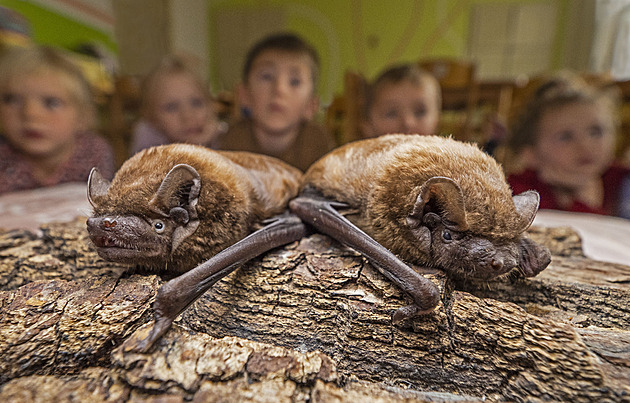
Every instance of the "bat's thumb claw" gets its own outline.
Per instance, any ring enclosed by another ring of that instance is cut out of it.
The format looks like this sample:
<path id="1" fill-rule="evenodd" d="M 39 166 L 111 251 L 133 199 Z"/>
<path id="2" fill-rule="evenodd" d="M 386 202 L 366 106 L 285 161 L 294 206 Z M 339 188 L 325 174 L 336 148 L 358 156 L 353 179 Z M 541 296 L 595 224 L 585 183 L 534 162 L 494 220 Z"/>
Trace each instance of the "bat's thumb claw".
<path id="1" fill-rule="evenodd" d="M 435 308 L 427 309 L 422 309 L 416 305 L 410 305 L 399 308 L 395 311 L 392 316 L 392 321 L 395 325 L 401 322 L 401 321 L 432 312 Z"/>
<path id="2" fill-rule="evenodd" d="M 417 315 L 418 309 L 417 305 L 408 305 L 398 309 L 393 313 L 392 320 L 394 324 L 397 324 L 404 320 L 411 318 Z"/>
<path id="3" fill-rule="evenodd" d="M 158 339 L 168 330 L 172 322 L 169 320 L 157 320 L 150 329 L 146 326 L 140 328 L 122 344 L 121 348 L 124 353 L 147 353 Z"/>

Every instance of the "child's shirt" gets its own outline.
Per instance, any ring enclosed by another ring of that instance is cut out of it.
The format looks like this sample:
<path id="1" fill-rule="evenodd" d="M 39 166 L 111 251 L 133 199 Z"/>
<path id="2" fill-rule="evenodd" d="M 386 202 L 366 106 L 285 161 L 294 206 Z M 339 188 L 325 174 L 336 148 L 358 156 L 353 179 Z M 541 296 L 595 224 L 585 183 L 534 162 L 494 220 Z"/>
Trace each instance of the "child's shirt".
<path id="1" fill-rule="evenodd" d="M 622 185 L 627 178 L 630 178 L 630 169 L 622 166 L 612 165 L 602 176 L 604 192 L 602 206 L 595 208 L 576 200 L 568 207 L 566 208 L 560 206 L 551 186 L 540 179 L 536 171 L 530 169 L 518 174 L 513 174 L 508 177 L 508 182 L 512 188 L 514 194 L 519 194 L 528 190 L 536 190 L 540 195 L 540 209 L 551 209 L 586 213 L 622 216 L 620 209 L 621 205 L 629 201 L 622 201 Z"/>
<path id="2" fill-rule="evenodd" d="M 160 131 L 156 129 L 149 123 L 145 120 L 141 118 L 134 126 L 132 136 L 131 148 L 130 150 L 132 155 L 144 149 L 156 146 L 164 145 L 170 143 L 169 139 Z"/>
<path id="3" fill-rule="evenodd" d="M 335 147 L 334 139 L 322 126 L 314 122 L 309 121 L 303 123 L 295 142 L 280 155 L 271 155 L 303 171 L 304 171 L 315 161 Z M 253 123 L 250 118 L 245 118 L 230 126 L 226 133 L 220 138 L 219 145 L 219 149 L 223 150 L 238 151 L 245 151 L 257 153 L 266 154 L 258 143 L 254 134 Z"/>
<path id="4" fill-rule="evenodd" d="M 101 137 L 92 133 L 85 133 L 78 136 L 75 150 L 72 156 L 44 181 L 40 181 L 34 177 L 32 168 L 29 162 L 7 142 L 4 138 L 0 135 L 0 193 L 31 189 L 55 185 L 68 182 L 86 182 L 92 168 L 97 167 L 102 175 L 108 179 L 112 179 L 114 172 L 114 154 L 110 145 Z"/>

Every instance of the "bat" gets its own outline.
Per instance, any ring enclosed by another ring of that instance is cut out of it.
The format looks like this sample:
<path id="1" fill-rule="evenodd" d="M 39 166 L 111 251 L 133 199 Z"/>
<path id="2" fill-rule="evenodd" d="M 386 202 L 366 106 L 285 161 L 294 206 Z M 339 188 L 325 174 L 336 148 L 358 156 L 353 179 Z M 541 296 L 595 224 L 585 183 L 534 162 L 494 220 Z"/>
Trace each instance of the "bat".
<path id="1" fill-rule="evenodd" d="M 108 261 L 141 266 L 150 271 L 175 277 L 159 288 L 154 305 L 155 321 L 149 336 L 130 349 L 145 352 L 170 326 L 173 320 L 189 305 L 220 279 L 233 271 L 238 265 L 271 249 L 302 238 L 306 233 L 306 228 L 299 218 L 288 212 L 288 201 L 297 195 L 302 172 L 275 158 L 246 152 L 214 151 L 201 146 L 174 144 L 143 150 L 126 161 L 110 183 L 94 168 L 88 178 L 88 199 L 93 208 L 93 214 L 87 221 L 87 229 L 99 255 Z"/>
<path id="2" fill-rule="evenodd" d="M 532 222 L 538 209 L 539 195 L 534 190 L 513 196 L 500 165 L 475 145 L 437 136 L 401 135 L 394 134 L 347 144 L 332 151 L 313 164 L 302 177 L 300 195 L 289 203 L 291 211 L 318 230 L 354 248 L 365 256 L 387 277 L 408 293 L 414 300 L 414 304 L 398 309 L 393 316 L 394 322 L 432 311 L 439 302 L 439 292 L 434 284 L 404 262 L 441 269 L 452 278 L 491 279 L 518 268 L 524 276 L 533 277 L 547 266 L 551 259 L 549 250 L 522 235 Z"/>

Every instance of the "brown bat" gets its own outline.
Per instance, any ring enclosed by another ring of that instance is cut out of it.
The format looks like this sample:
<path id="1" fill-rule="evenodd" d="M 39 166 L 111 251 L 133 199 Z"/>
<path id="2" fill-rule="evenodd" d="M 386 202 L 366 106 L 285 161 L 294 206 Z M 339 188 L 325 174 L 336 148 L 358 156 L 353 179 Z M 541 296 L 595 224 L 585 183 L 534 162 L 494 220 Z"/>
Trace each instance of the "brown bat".
<path id="1" fill-rule="evenodd" d="M 275 158 L 244 152 L 219 152 L 198 146 L 179 144 L 156 147 L 142 151 L 125 162 L 110 184 L 94 169 L 88 180 L 88 198 L 93 208 L 93 216 L 87 220 L 88 231 L 99 255 L 106 260 L 127 264 L 137 264 L 155 272 L 179 276 L 166 283 L 159 289 L 155 302 L 155 324 L 149 336 L 138 343 L 134 350 L 145 351 L 167 330 L 176 316 L 220 279 L 230 273 L 241 263 L 274 248 L 301 238 L 305 235 L 305 227 L 299 219 L 287 211 L 287 202 L 297 194 L 301 172 Z"/>
<path id="2" fill-rule="evenodd" d="M 439 292 L 433 283 L 409 267 L 405 262 L 442 269 L 451 277 L 488 279 L 504 274 L 516 267 L 527 277 L 535 276 L 551 262 L 548 249 L 523 236 L 523 232 L 530 226 L 538 209 L 539 195 L 533 190 L 513 197 L 499 164 L 476 146 L 444 137 L 408 135 L 389 135 L 351 143 L 334 150 L 312 165 L 303 176 L 300 196 L 290 202 L 290 209 L 305 222 L 362 253 L 389 278 L 414 298 L 414 304 L 400 309 L 394 314 L 394 321 L 432 311 L 439 301 Z"/>

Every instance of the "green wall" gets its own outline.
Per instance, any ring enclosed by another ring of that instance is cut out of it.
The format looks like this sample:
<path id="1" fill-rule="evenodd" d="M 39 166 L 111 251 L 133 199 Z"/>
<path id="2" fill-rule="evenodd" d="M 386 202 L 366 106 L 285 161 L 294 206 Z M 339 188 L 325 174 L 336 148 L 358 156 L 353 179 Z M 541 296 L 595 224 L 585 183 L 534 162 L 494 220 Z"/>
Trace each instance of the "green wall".
<path id="1" fill-rule="evenodd" d="M 31 23 L 31 29 L 34 41 L 39 44 L 58 46 L 64 48 L 70 49 L 81 43 L 92 42 L 100 43 L 112 51 L 116 51 L 116 45 L 115 40 L 106 33 L 100 30 L 64 16 L 41 6 L 24 0 L 0 0 L 0 5 L 11 9 L 23 15 Z"/>
<path id="2" fill-rule="evenodd" d="M 210 4 L 210 25 L 219 23 L 217 15 L 230 10 L 237 11 L 242 8 L 267 10 L 274 7 L 282 9 L 288 30 L 295 31 L 309 40 L 319 50 L 322 61 L 322 75 L 319 89 L 324 101 L 330 100 L 332 94 L 342 90 L 343 72 L 349 69 L 358 71 L 371 78 L 387 65 L 398 62 L 417 60 L 422 57 L 439 56 L 461 56 L 465 52 L 469 9 L 474 0 L 420 0 L 371 1 L 307 0 L 294 1 L 280 0 L 257 1 L 253 0 L 212 0 Z M 211 38 L 210 56 L 218 54 L 217 38 Z M 214 89 L 219 85 L 218 77 L 212 75 L 211 80 Z M 216 72 L 218 68 L 215 59 L 211 71 Z"/>

